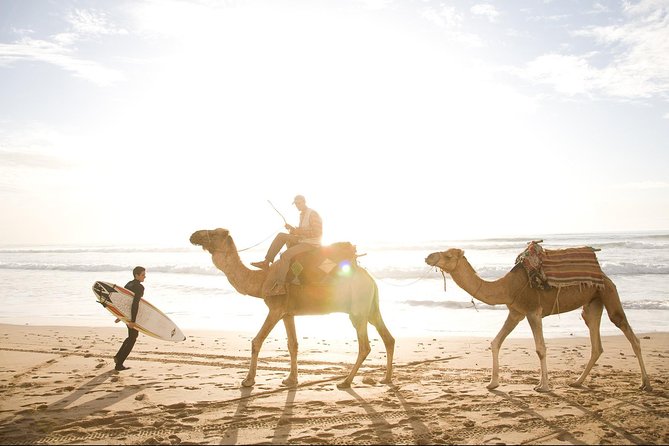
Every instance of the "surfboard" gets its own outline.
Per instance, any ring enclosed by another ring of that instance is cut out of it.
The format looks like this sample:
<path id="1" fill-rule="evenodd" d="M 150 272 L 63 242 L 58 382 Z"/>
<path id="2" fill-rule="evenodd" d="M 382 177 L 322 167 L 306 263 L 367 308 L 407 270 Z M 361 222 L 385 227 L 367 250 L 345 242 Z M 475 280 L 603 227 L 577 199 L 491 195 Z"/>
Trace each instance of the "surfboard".
<path id="1" fill-rule="evenodd" d="M 159 339 L 176 342 L 184 341 L 186 337 L 174 322 L 160 310 L 143 298 L 141 297 L 135 324 L 138 330 L 145 334 Z M 100 281 L 96 281 L 92 288 L 98 302 L 117 318 L 126 323 L 131 320 L 131 307 L 134 296 L 133 292 L 120 286 L 111 283 Z"/>

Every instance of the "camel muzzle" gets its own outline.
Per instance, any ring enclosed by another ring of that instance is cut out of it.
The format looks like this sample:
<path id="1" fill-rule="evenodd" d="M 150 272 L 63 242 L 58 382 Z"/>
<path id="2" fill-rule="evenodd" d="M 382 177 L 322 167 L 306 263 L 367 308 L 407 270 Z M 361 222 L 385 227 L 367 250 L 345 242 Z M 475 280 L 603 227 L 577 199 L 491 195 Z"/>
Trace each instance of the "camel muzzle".
<path id="1" fill-rule="evenodd" d="M 191 244 L 196 245 L 203 246 L 204 236 L 203 231 L 196 231 L 191 235 L 189 240 Z"/>
<path id="2" fill-rule="evenodd" d="M 425 258 L 425 262 L 429 265 L 432 266 L 436 266 L 438 262 L 440 257 L 438 253 L 432 253 Z"/>

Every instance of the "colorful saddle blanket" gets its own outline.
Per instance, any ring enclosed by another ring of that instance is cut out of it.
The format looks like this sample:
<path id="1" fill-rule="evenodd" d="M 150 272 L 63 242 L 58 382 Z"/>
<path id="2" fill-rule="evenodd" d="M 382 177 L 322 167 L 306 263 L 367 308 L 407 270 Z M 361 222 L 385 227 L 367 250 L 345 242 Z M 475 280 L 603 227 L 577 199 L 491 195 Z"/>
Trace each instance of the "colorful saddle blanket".
<path id="1" fill-rule="evenodd" d="M 551 287 L 561 288 L 571 286 L 594 286 L 604 288 L 604 276 L 595 254 L 595 249 L 590 247 L 569 248 L 554 250 L 546 250 L 540 245 L 541 241 L 533 241 L 528 243 L 528 247 L 516 258 L 516 265 L 522 264 L 529 276 L 531 286 L 535 288 L 547 289 Z"/>
<path id="2" fill-rule="evenodd" d="M 356 247 L 348 242 L 339 242 L 326 246 L 319 247 L 307 252 L 297 254 L 292 260 L 286 278 L 286 283 L 290 283 L 298 285 L 311 284 L 319 284 L 326 285 L 330 283 L 335 279 L 350 274 L 353 268 L 357 267 L 357 260 Z"/>

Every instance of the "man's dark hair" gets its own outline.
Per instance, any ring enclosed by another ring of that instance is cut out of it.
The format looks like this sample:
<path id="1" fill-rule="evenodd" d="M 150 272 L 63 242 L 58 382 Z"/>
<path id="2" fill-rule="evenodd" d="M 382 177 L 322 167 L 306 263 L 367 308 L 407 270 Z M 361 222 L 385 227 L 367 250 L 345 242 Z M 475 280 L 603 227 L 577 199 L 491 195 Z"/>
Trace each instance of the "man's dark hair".
<path id="1" fill-rule="evenodd" d="M 141 266 L 136 266 L 133 270 L 133 277 L 137 278 L 136 277 L 145 271 L 145 268 Z"/>

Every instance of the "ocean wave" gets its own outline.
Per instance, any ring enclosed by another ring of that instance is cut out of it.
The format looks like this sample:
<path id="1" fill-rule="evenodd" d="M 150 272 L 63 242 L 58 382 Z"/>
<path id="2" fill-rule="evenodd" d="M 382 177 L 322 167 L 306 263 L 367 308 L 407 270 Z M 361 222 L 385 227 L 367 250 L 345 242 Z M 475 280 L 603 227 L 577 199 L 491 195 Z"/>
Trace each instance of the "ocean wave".
<path id="1" fill-rule="evenodd" d="M 435 307 L 453 309 L 469 309 L 473 308 L 491 310 L 507 310 L 506 305 L 499 305 L 493 306 L 477 301 L 473 305 L 472 302 L 452 301 L 443 301 L 421 300 L 407 300 L 405 303 L 411 306 L 430 307 Z"/>
<path id="2" fill-rule="evenodd" d="M 179 253 L 192 252 L 194 248 L 190 247 L 113 247 L 108 247 L 34 247 L 0 248 L 0 254 L 93 254 L 97 253 L 102 254 L 127 253 L 129 254 L 136 253 Z"/>
<path id="3" fill-rule="evenodd" d="M 89 272 L 107 272 L 130 271 L 136 265 L 105 264 L 64 264 L 29 262 L 6 262 L 0 264 L 0 270 L 21 270 L 56 271 Z M 441 274 L 436 268 L 426 266 L 394 267 L 390 266 L 373 268 L 365 267 L 375 279 L 384 280 L 405 280 L 442 279 Z M 664 275 L 669 273 L 669 265 L 663 264 L 612 263 L 602 263 L 602 270 L 609 276 Z M 151 272 L 156 272 L 172 274 L 208 275 L 218 275 L 223 273 L 212 265 L 159 265 L 155 266 L 147 265 Z M 477 269 L 477 275 L 486 280 L 496 280 L 507 274 L 513 268 L 509 266 L 484 266 Z"/>
<path id="4" fill-rule="evenodd" d="M 72 264 L 25 263 L 0 263 L 0 269 L 13 270 L 61 271 L 80 272 L 108 272 L 131 271 L 135 265 L 120 265 L 102 264 L 94 265 Z M 223 273 L 214 267 L 190 266 L 151 266 L 149 271 L 154 272 L 178 274 L 211 275 L 218 275 Z"/>
<path id="5" fill-rule="evenodd" d="M 390 243 L 373 245 L 374 250 L 425 250 L 430 252 L 441 251 L 451 248 L 455 248 L 485 251 L 494 250 L 511 250 L 520 253 L 526 247 L 528 242 L 535 240 L 543 240 L 543 245 L 549 249 L 557 249 L 570 247 L 589 246 L 596 248 L 663 249 L 669 248 L 669 233 L 597 233 L 575 234 L 555 234 L 489 238 L 455 240 L 457 239 L 445 239 L 416 242 L 408 244 Z"/>
<path id="6" fill-rule="evenodd" d="M 624 263 L 604 263 L 600 265 L 602 269 L 608 276 L 646 275 L 658 275 L 669 274 L 669 265 Z"/>
<path id="7" fill-rule="evenodd" d="M 451 309 L 468 309 L 475 308 L 478 310 L 508 310 L 507 305 L 489 305 L 476 300 L 474 305 L 472 302 L 452 301 L 414 300 L 408 300 L 404 303 L 411 306 L 444 308 Z M 645 300 L 641 301 L 623 301 L 623 305 L 624 309 L 637 310 L 669 310 L 669 302 L 656 300 Z"/>
<path id="8" fill-rule="evenodd" d="M 669 302 L 665 302 L 656 300 L 649 300 L 647 301 L 624 301 L 622 302 L 624 309 L 645 310 L 669 310 Z"/>

